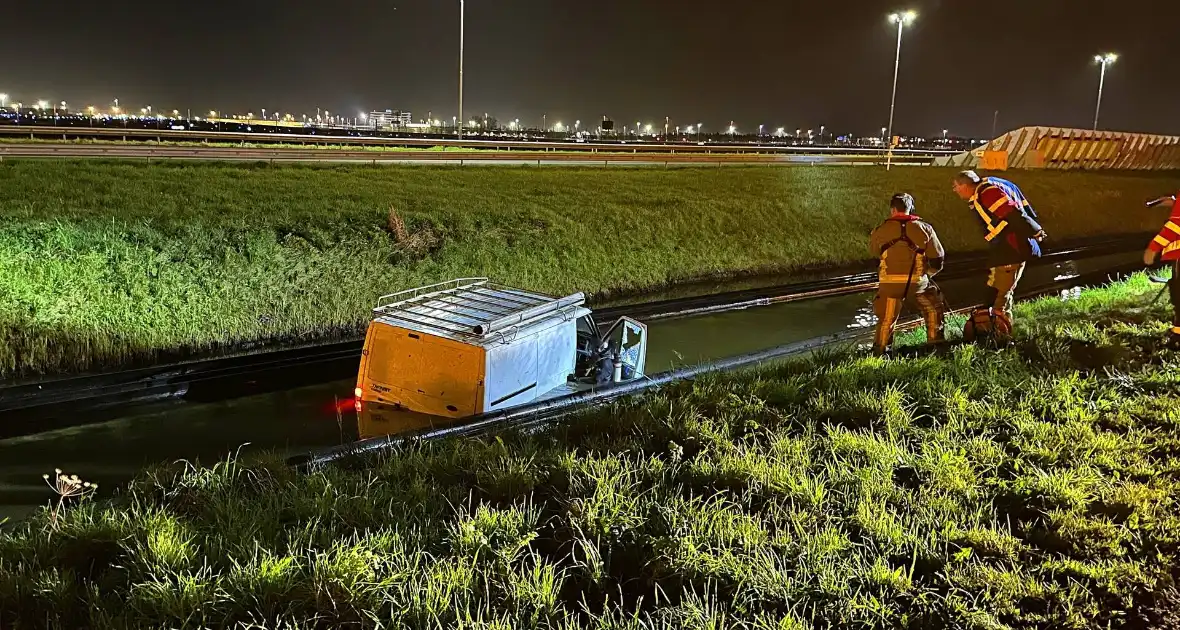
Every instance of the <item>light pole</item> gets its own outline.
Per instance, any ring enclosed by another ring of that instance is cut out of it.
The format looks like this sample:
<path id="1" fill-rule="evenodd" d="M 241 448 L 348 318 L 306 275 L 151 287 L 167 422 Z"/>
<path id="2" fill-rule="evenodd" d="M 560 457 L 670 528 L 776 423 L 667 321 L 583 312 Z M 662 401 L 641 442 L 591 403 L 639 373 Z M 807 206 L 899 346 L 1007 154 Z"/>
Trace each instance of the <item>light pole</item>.
<path id="1" fill-rule="evenodd" d="M 1095 62 L 1100 64 L 1101 68 L 1100 73 L 1100 79 L 1096 109 L 1094 121 L 1094 131 L 1097 131 L 1098 125 L 1104 85 L 1104 81 L 1107 67 L 1117 61 L 1117 55 L 1113 53 L 1107 53 L 1106 55 L 1095 55 Z"/>
<path id="2" fill-rule="evenodd" d="M 947 142 L 947 137 L 948 131 L 949 130 L 945 129 L 942 131 L 943 139 L 943 143 L 946 144 Z"/>
<path id="3" fill-rule="evenodd" d="M 459 73 L 458 96 L 458 117 L 456 118 L 457 126 L 457 138 L 462 141 L 462 133 L 464 117 L 463 98 L 464 70 L 465 21 L 465 0 L 460 0 L 460 22 L 459 45 Z"/>
<path id="4" fill-rule="evenodd" d="M 887 170 L 891 169 L 893 127 L 900 59 L 903 30 L 905 26 L 913 23 L 917 16 L 915 11 L 907 11 L 903 13 L 893 13 L 889 18 L 892 23 L 896 23 L 898 28 L 896 57 L 895 58 L 895 69 L 887 137 L 888 148 L 887 157 Z"/>

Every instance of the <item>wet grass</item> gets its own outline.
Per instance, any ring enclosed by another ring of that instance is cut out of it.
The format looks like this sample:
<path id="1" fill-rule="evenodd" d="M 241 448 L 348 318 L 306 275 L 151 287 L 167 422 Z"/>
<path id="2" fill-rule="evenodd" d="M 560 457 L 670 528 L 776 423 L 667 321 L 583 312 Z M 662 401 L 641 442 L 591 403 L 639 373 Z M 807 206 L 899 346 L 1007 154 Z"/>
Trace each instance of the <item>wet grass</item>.
<path id="1" fill-rule="evenodd" d="M 73 504 L 51 521 L 48 511 L 0 536 L 0 627 L 208 627 L 613 628 L 1082 628 L 1143 627 L 1177 618 L 1174 578 L 1180 574 L 1180 353 L 1162 347 L 1164 308 L 1143 309 L 1154 288 L 1142 276 L 1070 301 L 1048 300 L 1021 306 L 1018 343 L 999 352 L 965 345 L 943 354 L 884 359 L 839 353 L 679 386 L 589 414 L 542 433 L 423 445 L 301 476 L 276 461 L 223 462 L 211 468 L 178 465 L 149 472 L 112 500 Z"/>
<path id="2" fill-rule="evenodd" d="M 602 294 L 649 289 L 698 278 L 781 271 L 865 260 L 866 233 L 882 219 L 885 201 L 895 190 L 910 190 L 953 252 L 982 246 L 977 220 L 949 190 L 950 170 L 927 168 L 882 170 L 831 167 L 640 170 L 176 164 L 154 165 L 84 161 L 18 161 L 0 163 L 0 377 L 114 368 L 279 341 L 311 341 L 359 334 L 378 295 L 456 277 L 481 276 L 539 291 Z M 1175 185 L 1174 175 L 1044 173 L 1024 173 L 1017 179 L 1035 201 L 1054 239 L 1157 229 L 1163 215 L 1140 209 L 1141 201 Z M 401 238 L 387 226 L 391 206 L 402 216 L 409 237 Z"/>

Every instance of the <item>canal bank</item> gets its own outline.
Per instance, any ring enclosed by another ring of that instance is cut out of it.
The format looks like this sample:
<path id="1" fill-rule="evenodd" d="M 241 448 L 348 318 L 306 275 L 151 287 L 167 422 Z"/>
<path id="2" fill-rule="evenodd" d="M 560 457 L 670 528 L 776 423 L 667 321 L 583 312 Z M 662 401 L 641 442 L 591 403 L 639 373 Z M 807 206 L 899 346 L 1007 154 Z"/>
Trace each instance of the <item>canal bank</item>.
<path id="1" fill-rule="evenodd" d="M 30 506 L 42 503 L 47 495 L 36 479 L 47 470 L 62 468 L 112 487 L 130 480 L 143 467 L 182 459 L 210 463 L 232 453 L 249 454 L 276 451 L 286 456 L 344 444 L 360 439 L 432 427 L 436 419 L 415 419 L 406 423 L 360 422 L 353 409 L 352 398 L 358 357 L 352 358 L 341 380 L 226 400 L 220 387 L 196 388 L 183 399 L 114 411 L 108 416 L 100 409 L 87 425 L 40 431 L 36 434 L 0 440 L 0 504 L 9 516 L 27 512 Z M 649 323 L 648 374 L 853 330 L 869 330 L 874 323 L 869 292 L 695 316 L 653 321 Z M 1105 271 L 1134 264 L 1139 255 L 1124 253 L 1031 267 L 1023 283 L 1026 289 L 1057 285 L 1065 287 L 1082 276 L 1105 278 Z M 952 306 L 971 305 L 979 294 L 979 277 L 940 282 Z M 88 418 L 70 415 L 61 421 L 77 424 Z"/>
<path id="2" fill-rule="evenodd" d="M 998 353 L 964 345 L 945 355 L 887 359 L 835 354 L 681 386 L 605 409 L 542 433 L 424 445 L 357 466 L 299 476 L 276 460 L 194 469 L 177 466 L 140 479 L 116 501 L 67 509 L 54 526 L 44 514 L 0 538 L 0 621 L 47 619 L 63 625 L 89 625 L 95 614 L 115 625 L 229 624 L 258 616 L 277 623 L 347 624 L 377 618 L 394 625 L 452 625 L 466 621 L 625 628 L 624 619 L 708 619 L 718 625 L 1038 625 L 1096 627 L 1118 620 L 1144 624 L 1175 563 L 1180 512 L 1168 498 L 1180 490 L 1174 457 L 1180 385 L 1177 352 L 1161 347 L 1164 306 L 1144 311 L 1156 288 L 1140 276 L 1129 283 L 1018 307 L 1018 343 Z"/>
<path id="3" fill-rule="evenodd" d="M 358 335 L 377 296 L 447 278 L 481 276 L 548 294 L 581 290 L 598 300 L 697 280 L 835 267 L 866 261 L 866 233 L 887 215 L 887 198 L 901 189 L 916 195 L 920 213 L 937 227 L 946 247 L 956 256 L 984 247 L 976 218 L 948 188 L 953 169 L 917 168 L 895 171 L 825 167 L 652 170 L 381 168 L 195 164 L 145 165 L 61 162 L 0 164 L 0 267 L 5 273 L 0 296 L 0 378 L 122 369 L 284 342 L 301 344 Z M 1140 207 L 1143 200 L 1177 188 L 1175 174 L 1027 172 L 1016 179 L 1036 205 L 1054 243 L 1085 237 L 1145 232 L 1156 229 L 1163 216 Z"/>

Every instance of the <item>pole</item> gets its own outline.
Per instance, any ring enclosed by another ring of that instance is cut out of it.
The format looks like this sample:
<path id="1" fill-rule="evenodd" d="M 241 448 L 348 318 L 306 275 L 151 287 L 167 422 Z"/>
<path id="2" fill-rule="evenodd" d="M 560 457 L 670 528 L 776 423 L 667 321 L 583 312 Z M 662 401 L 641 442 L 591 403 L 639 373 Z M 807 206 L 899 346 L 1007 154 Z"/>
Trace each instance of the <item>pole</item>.
<path id="1" fill-rule="evenodd" d="M 900 55 L 904 25 L 904 19 L 898 19 L 898 26 L 897 49 L 895 61 L 895 72 L 894 76 L 888 130 L 886 141 L 888 145 L 887 158 L 887 171 L 891 169 L 891 165 L 893 146 L 893 128 L 896 97 L 900 59 Z"/>
<path id="2" fill-rule="evenodd" d="M 997 128 L 998 118 L 999 111 L 997 109 L 994 113 L 993 122 L 992 128 L 991 139 L 996 139 L 996 132 Z"/>
<path id="3" fill-rule="evenodd" d="M 1093 130 L 1096 132 L 1098 127 L 1100 110 L 1102 99 L 1104 84 L 1105 71 L 1107 67 L 1107 61 L 1104 59 L 1101 63 L 1100 81 L 1094 122 L 1094 126 Z"/>
<path id="4" fill-rule="evenodd" d="M 462 131 L 464 122 L 463 103 L 464 58 L 465 30 L 465 0 L 460 0 L 460 35 L 459 58 L 459 73 L 458 106 L 457 134 L 458 140 L 462 140 Z"/>

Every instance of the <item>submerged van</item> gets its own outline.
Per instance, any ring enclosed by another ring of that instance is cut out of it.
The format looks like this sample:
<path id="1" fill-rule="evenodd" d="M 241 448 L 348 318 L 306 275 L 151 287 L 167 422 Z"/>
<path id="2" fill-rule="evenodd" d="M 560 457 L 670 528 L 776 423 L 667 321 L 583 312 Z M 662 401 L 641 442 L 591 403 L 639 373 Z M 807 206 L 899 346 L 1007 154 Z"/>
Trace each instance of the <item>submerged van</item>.
<path id="1" fill-rule="evenodd" d="M 435 416 L 459 419 L 541 401 L 616 382 L 642 378 L 646 356 L 647 326 L 630 318 L 620 318 L 604 333 L 596 324 L 581 292 L 559 298 L 491 283 L 485 278 L 468 278 L 409 290 L 382 297 L 373 311 L 362 354 L 355 393 L 358 404 L 373 403 Z"/>

